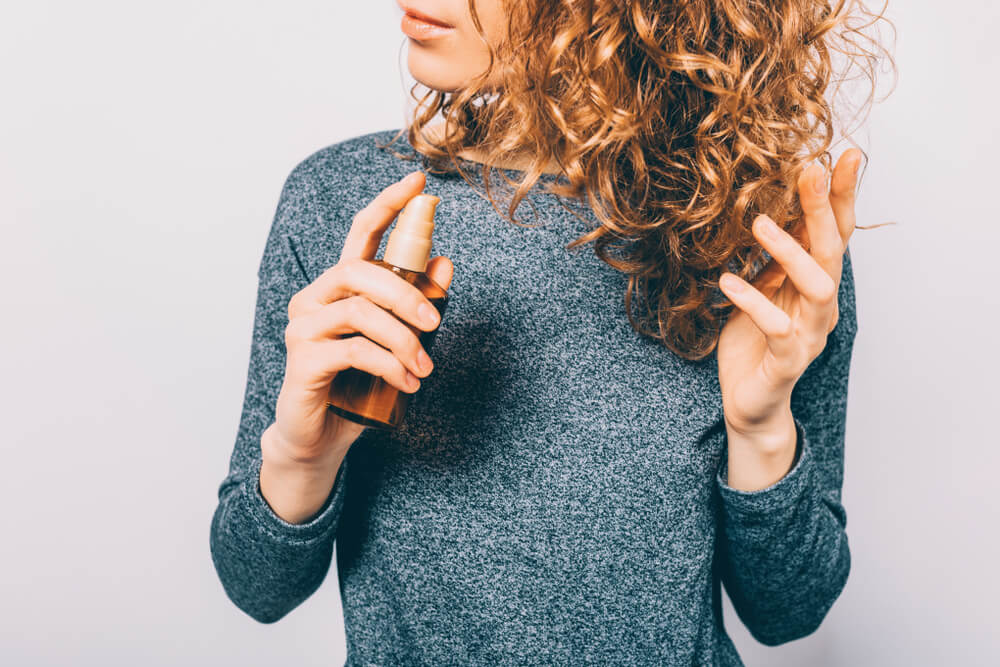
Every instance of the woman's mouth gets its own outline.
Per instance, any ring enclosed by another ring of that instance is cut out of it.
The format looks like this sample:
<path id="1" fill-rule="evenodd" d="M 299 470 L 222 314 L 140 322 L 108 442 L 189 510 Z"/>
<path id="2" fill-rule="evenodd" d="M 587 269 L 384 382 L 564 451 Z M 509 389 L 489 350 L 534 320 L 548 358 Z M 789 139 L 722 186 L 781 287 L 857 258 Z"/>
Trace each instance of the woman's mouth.
<path id="1" fill-rule="evenodd" d="M 416 40 L 421 40 L 430 39 L 447 35 L 454 31 L 454 27 L 444 23 L 416 13 L 411 10 L 404 10 L 406 11 L 401 20 L 401 29 L 404 34 Z"/>

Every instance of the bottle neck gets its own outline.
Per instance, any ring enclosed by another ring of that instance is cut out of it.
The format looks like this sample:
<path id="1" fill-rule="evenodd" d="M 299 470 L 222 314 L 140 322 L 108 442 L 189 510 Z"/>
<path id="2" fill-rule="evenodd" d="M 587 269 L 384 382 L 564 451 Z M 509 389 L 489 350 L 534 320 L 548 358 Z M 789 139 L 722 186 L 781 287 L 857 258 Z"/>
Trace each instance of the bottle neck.
<path id="1" fill-rule="evenodd" d="M 423 237 L 404 233 L 400 231 L 394 231 L 389 237 L 383 259 L 387 263 L 405 269 L 421 273 L 425 272 L 426 266 L 429 259 L 431 247 L 431 240 Z"/>

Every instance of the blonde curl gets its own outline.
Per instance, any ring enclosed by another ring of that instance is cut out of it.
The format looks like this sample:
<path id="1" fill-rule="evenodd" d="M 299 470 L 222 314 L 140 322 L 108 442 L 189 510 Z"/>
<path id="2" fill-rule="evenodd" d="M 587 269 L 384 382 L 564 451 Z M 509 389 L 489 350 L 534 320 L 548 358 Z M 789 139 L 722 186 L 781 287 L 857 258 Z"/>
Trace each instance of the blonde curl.
<path id="1" fill-rule="evenodd" d="M 800 172 L 816 159 L 831 170 L 835 114 L 829 86 L 853 81 L 847 75 L 858 67 L 871 85 L 861 109 L 869 109 L 875 92 L 877 66 L 883 53 L 896 69 L 891 54 L 868 31 L 887 19 L 858 0 L 521 0 L 506 3 L 507 37 L 490 54 L 490 67 L 469 85 L 456 92 L 432 91 L 418 98 L 412 123 L 404 129 L 410 142 L 431 170 L 459 174 L 474 187 L 458 154 L 471 147 L 493 159 L 481 165 L 486 197 L 503 216 L 491 192 L 490 171 L 529 155 L 521 181 L 503 180 L 515 188 L 505 216 L 516 225 L 515 210 L 549 164 L 557 164 L 565 181 L 546 184 L 547 192 L 586 202 L 601 224 L 569 244 L 568 249 L 593 241 L 596 255 L 629 277 L 624 299 L 631 327 L 688 360 L 700 360 L 714 351 L 721 328 L 734 307 L 717 287 L 720 274 L 728 269 L 749 280 L 765 266 L 762 248 L 750 232 L 752 220 L 763 212 L 788 231 L 803 218 L 795 187 Z M 423 131 L 439 112 L 445 118 L 446 133 L 432 141 Z M 484 42 L 489 45 L 471 0 L 469 10 Z"/>

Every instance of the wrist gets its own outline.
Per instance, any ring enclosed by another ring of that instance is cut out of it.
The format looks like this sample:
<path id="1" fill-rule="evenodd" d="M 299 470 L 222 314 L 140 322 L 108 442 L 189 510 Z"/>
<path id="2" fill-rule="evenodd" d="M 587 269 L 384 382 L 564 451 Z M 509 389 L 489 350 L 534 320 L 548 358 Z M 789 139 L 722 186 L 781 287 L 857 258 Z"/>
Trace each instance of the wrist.
<path id="1" fill-rule="evenodd" d="M 788 434 L 794 432 L 794 421 L 791 408 L 791 390 L 787 392 L 781 391 L 771 395 L 765 413 L 748 417 L 744 415 L 733 416 L 730 411 L 723 410 L 724 421 L 730 444 L 737 444 L 741 447 L 753 450 L 764 455 L 779 455 L 787 449 L 788 441 Z"/>
<path id="2" fill-rule="evenodd" d="M 269 439 L 275 437 L 270 427 L 261 437 L 262 455 L 259 477 L 260 493 L 275 514 L 288 523 L 297 524 L 305 523 L 315 516 L 323 506 L 330 494 L 343 461 L 345 452 L 334 452 L 328 458 L 316 463 L 303 463 L 284 456 L 279 447 L 267 445 Z"/>
<path id="3" fill-rule="evenodd" d="M 727 485 L 737 489 L 747 491 L 755 491 L 772 485 L 784 477 L 794 465 L 798 448 L 798 431 L 790 410 L 765 425 L 750 432 L 732 429 L 727 421 Z"/>
<path id="4" fill-rule="evenodd" d="M 794 449 L 796 438 L 794 419 L 790 409 L 782 411 L 765 422 L 761 422 L 751 427 L 735 427 L 727 418 L 725 422 L 729 446 L 753 451 L 762 456 L 779 456 L 788 451 L 790 445 Z"/>
<path id="5" fill-rule="evenodd" d="M 289 445 L 282 435 L 277 422 L 272 422 L 260 436 L 261 459 L 273 467 L 298 472 L 315 472 L 338 468 L 350 445 L 340 447 L 337 443 L 325 442 L 307 448 Z"/>

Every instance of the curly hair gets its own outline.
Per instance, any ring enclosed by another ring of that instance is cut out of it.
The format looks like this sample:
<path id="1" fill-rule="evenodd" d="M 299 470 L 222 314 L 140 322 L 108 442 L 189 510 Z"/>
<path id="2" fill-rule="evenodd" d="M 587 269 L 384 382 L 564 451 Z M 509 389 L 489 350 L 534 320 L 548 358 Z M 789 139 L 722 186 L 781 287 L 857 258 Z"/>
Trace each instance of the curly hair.
<path id="1" fill-rule="evenodd" d="M 520 181 L 503 180 L 516 187 L 506 215 L 516 225 L 515 210 L 549 163 L 558 164 L 565 181 L 545 184 L 548 193 L 586 201 L 601 224 L 569 244 L 568 249 L 594 240 L 595 255 L 629 277 L 624 303 L 632 327 L 688 360 L 700 360 L 712 352 L 733 305 L 718 288 L 719 275 L 727 269 L 748 280 L 765 267 L 764 250 L 750 232 L 753 219 L 764 212 L 789 232 L 803 216 L 794 185 L 801 171 L 817 158 L 830 171 L 835 109 L 825 93 L 838 72 L 837 90 L 857 64 L 872 86 L 862 109 L 872 102 L 879 51 L 893 58 L 866 30 L 885 17 L 852 0 L 766 0 L 519 0 L 507 3 L 507 36 L 495 49 L 488 44 L 474 4 L 468 0 L 473 22 L 490 51 L 490 67 L 461 91 L 431 91 L 417 99 L 415 84 L 410 95 L 418 102 L 411 121 L 383 149 L 407 132 L 410 143 L 432 170 L 459 174 L 472 185 L 457 154 L 472 146 L 501 163 L 526 155 L 532 158 Z M 424 128 L 440 111 L 447 129 L 438 143 L 425 136 Z M 491 163 L 481 164 L 486 196 L 502 216 L 490 191 Z M 834 52 L 846 57 L 841 67 L 834 66 Z"/>

